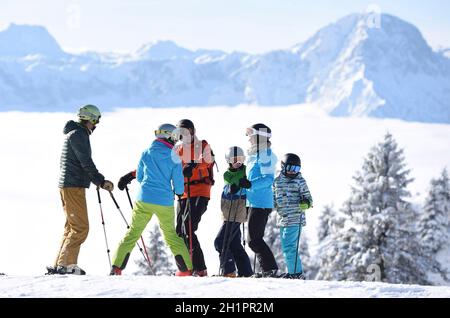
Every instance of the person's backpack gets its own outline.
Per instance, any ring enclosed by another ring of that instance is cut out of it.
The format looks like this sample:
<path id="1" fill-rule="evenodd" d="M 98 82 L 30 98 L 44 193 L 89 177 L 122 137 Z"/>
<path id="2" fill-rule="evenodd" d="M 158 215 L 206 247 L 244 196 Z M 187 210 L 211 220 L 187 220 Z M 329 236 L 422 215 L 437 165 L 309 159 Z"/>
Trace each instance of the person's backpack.
<path id="1" fill-rule="evenodd" d="M 205 176 L 205 181 L 208 180 L 209 180 L 209 184 L 213 185 L 215 184 L 214 175 L 214 165 L 218 166 L 215 160 L 215 156 L 210 146 L 211 156 L 213 161 L 208 169 L 208 176 Z M 206 140 L 202 140 L 202 152 L 203 152 L 205 147 L 209 145 L 207 141 Z"/>

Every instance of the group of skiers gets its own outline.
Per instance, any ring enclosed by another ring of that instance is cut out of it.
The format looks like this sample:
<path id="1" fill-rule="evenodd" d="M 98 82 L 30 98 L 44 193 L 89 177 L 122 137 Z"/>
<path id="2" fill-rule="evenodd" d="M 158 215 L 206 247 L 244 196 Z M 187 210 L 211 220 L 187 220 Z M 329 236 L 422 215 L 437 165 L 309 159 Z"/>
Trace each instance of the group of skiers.
<path id="1" fill-rule="evenodd" d="M 300 172 L 301 166 L 300 158 L 293 153 L 286 154 L 281 162 L 281 173 L 275 178 L 277 158 L 271 149 L 271 129 L 263 124 L 255 124 L 246 130 L 250 145 L 247 159 L 243 150 L 236 146 L 230 147 L 226 155 L 228 167 L 223 176 L 225 183 L 221 197 L 223 223 L 213 244 L 220 256 L 220 275 L 227 277 L 277 277 L 305 279 L 298 250 L 301 229 L 305 224 L 305 211 L 313 206 L 312 198 L 305 181 Z M 176 276 L 208 276 L 207 269 L 200 243 L 195 233 L 203 215 L 207 209 L 214 180 L 215 156 L 208 142 L 198 139 L 193 121 L 182 119 L 176 126 L 169 124 L 160 125 L 155 132 L 155 139 L 142 154 L 137 168 L 119 179 L 118 188 L 123 191 L 134 178 L 139 182 L 139 190 L 134 205 L 131 224 L 113 256 L 110 275 L 120 275 L 127 264 L 130 254 L 153 215 L 157 216 L 164 240 L 174 256 L 177 267 Z M 65 124 L 64 132 L 66 136 L 61 157 L 60 194 L 66 218 L 63 239 L 54 265 L 47 267 L 48 274 L 71 274 L 84 275 L 85 271 L 77 265 L 78 254 L 81 245 L 86 239 L 89 229 L 85 191 L 92 184 L 113 194 L 114 184 L 99 173 L 92 160 L 89 137 L 100 121 L 101 113 L 95 105 L 86 105 L 79 109 L 77 122 L 71 120 Z M 281 245 L 287 266 L 287 273 L 280 275 L 273 253 L 263 238 L 269 215 L 275 208 L 279 215 Z M 242 235 L 240 225 L 248 221 L 248 243 L 258 260 L 262 272 L 255 273 L 241 240 Z M 174 209 L 174 197 L 178 200 L 176 215 Z"/>

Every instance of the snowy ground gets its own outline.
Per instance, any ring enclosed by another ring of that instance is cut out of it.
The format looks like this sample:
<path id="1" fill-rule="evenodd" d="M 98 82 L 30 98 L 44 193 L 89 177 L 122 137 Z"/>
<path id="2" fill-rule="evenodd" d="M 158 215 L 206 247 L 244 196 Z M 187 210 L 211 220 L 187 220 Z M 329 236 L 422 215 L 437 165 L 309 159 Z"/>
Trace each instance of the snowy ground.
<path id="1" fill-rule="evenodd" d="M 397 297 L 406 298 L 422 298 L 427 297 L 450 298 L 450 287 L 435 287 L 412 285 L 396 285 L 381 283 L 371 283 L 311 281 L 299 281 L 280 279 L 227 278 L 213 277 L 203 278 L 135 276 L 110 277 L 92 276 L 76 277 L 67 275 L 61 276 L 10 276 L 0 277 L 0 297 L 109 297 L 132 298 L 147 297 L 156 298 L 160 297 L 181 298 L 285 298 L 331 298 L 335 297 L 350 298 L 393 298 Z"/>
<path id="2" fill-rule="evenodd" d="M 91 138 L 94 160 L 101 173 L 116 183 L 121 176 L 136 167 L 141 153 L 153 139 L 153 131 L 160 124 L 166 122 L 176 123 L 180 118 L 191 118 L 196 125 L 199 137 L 208 140 L 215 151 L 220 171 L 217 175 L 209 208 L 200 224 L 198 235 L 204 250 L 209 273 L 214 275 L 218 268 L 218 257 L 213 245 L 214 238 L 220 226 L 219 198 L 223 182 L 221 176 L 225 168 L 224 153 L 228 147 L 236 145 L 247 149 L 246 126 L 262 121 L 273 129 L 273 148 L 280 158 L 286 152 L 300 153 L 303 164 L 303 172 L 314 198 L 315 206 L 307 215 L 307 226 L 304 231 L 314 247 L 317 217 L 324 205 L 332 203 L 337 207 L 348 197 L 352 176 L 361 166 L 363 158 L 374 144 L 382 140 L 386 131 L 390 131 L 405 151 L 406 161 L 415 180 L 410 187 L 413 202 L 420 204 L 431 178 L 437 177 L 445 166 L 450 167 L 450 125 L 429 124 L 366 118 L 332 118 L 306 106 L 272 107 L 241 106 L 239 107 L 148 109 L 126 109 L 104 114 L 100 125 Z M 63 138 L 62 129 L 66 121 L 76 116 L 68 113 L 24 113 L 0 113 L 0 176 L 0 271 L 12 275 L 42 275 L 45 271 L 45 266 L 53 263 L 63 230 L 64 220 L 57 186 L 60 154 Z M 107 275 L 109 269 L 95 188 L 88 189 L 88 203 L 90 222 L 90 234 L 80 251 L 79 265 L 91 275 Z M 43 282 L 60 286 L 60 292 L 70 294 L 64 288 L 66 282 L 75 282 L 81 286 L 99 283 L 104 291 L 74 288 L 80 297 L 84 293 L 101 296 L 102 291 L 113 295 L 121 289 L 120 279 L 110 280 L 103 278 L 38 278 L 34 279 L 14 277 L 2 278 L 1 290 L 8 295 L 28 294 L 28 287 L 20 291 L 20 285 L 29 285 L 31 296 L 39 292 L 38 286 Z M 110 249 L 114 252 L 126 229 L 110 198 L 103 192 L 103 206 Z M 309 286 L 318 286 L 317 295 L 333 296 L 333 289 L 326 286 L 335 286 L 349 295 L 360 296 L 357 289 L 364 290 L 364 284 L 348 285 L 344 283 L 284 282 L 292 285 L 298 295 L 310 295 Z M 175 295 L 171 289 L 158 282 L 164 278 L 129 278 L 123 278 L 145 295 Z M 214 296 L 213 286 L 220 286 L 218 293 L 226 291 L 230 284 L 241 286 L 242 296 L 246 293 L 247 280 L 229 281 L 211 278 L 202 282 L 196 278 L 195 284 L 203 284 Z M 266 296 L 282 282 L 276 281 L 270 284 L 258 283 L 254 296 Z M 375 285 L 362 294 L 370 296 L 380 292 L 384 295 L 403 288 Z M 125 193 L 115 190 L 115 195 L 125 215 L 130 219 L 130 211 Z M 419 295 L 447 290 L 413 287 L 405 294 Z M 132 274 L 136 268 L 134 261 L 143 257 L 135 249 L 125 273 Z M 177 284 L 188 284 L 192 279 L 176 280 Z M 132 194 L 136 194 L 136 183 L 129 188 Z M 146 287 L 154 285 L 157 281 L 158 290 Z M 185 296 L 183 288 L 176 288 Z M 191 296 L 199 295 L 199 290 Z"/>

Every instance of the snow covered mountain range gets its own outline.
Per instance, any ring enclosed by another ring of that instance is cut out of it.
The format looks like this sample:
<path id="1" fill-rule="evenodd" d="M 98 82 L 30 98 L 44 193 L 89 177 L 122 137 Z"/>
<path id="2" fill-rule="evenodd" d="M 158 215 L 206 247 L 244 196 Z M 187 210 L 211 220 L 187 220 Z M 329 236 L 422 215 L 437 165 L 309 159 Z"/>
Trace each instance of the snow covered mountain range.
<path id="1" fill-rule="evenodd" d="M 394 16 L 382 14 L 379 28 L 371 25 L 364 14 L 352 14 L 320 30 L 312 38 L 291 48 L 255 55 L 238 52 L 228 53 L 212 50 L 191 51 L 168 41 L 152 42 L 129 54 L 102 54 L 92 52 L 74 55 L 63 51 L 53 37 L 42 27 L 11 24 L 6 30 L 0 32 L 0 111 L 14 110 L 31 111 L 73 111 L 79 104 L 92 103 L 100 105 L 103 110 L 119 107 L 150 107 L 203 106 L 253 104 L 270 106 L 311 103 L 334 116 L 366 116 L 438 123 L 450 123 L 450 61 L 448 50 L 433 51 L 416 27 Z"/>

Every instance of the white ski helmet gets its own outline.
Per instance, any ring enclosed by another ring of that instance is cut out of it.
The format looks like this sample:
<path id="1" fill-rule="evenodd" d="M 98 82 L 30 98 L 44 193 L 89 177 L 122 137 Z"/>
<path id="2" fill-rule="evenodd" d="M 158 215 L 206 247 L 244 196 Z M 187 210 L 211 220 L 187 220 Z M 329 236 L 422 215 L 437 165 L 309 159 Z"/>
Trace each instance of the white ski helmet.
<path id="1" fill-rule="evenodd" d="M 228 163 L 232 163 L 239 162 L 244 163 L 245 161 L 245 155 L 243 150 L 242 149 L 242 148 L 235 146 L 228 148 L 226 155 L 225 153 L 225 158 Z"/>
<path id="2" fill-rule="evenodd" d="M 96 106 L 92 105 L 85 105 L 80 108 L 77 115 L 81 121 L 82 120 L 88 121 L 94 125 L 98 124 L 100 120 L 101 116 L 100 110 Z"/>
<path id="3" fill-rule="evenodd" d="M 165 123 L 159 126 L 157 130 L 155 130 L 155 136 L 158 138 L 169 140 L 173 140 L 172 136 L 174 131 L 176 128 L 174 125 Z"/>

